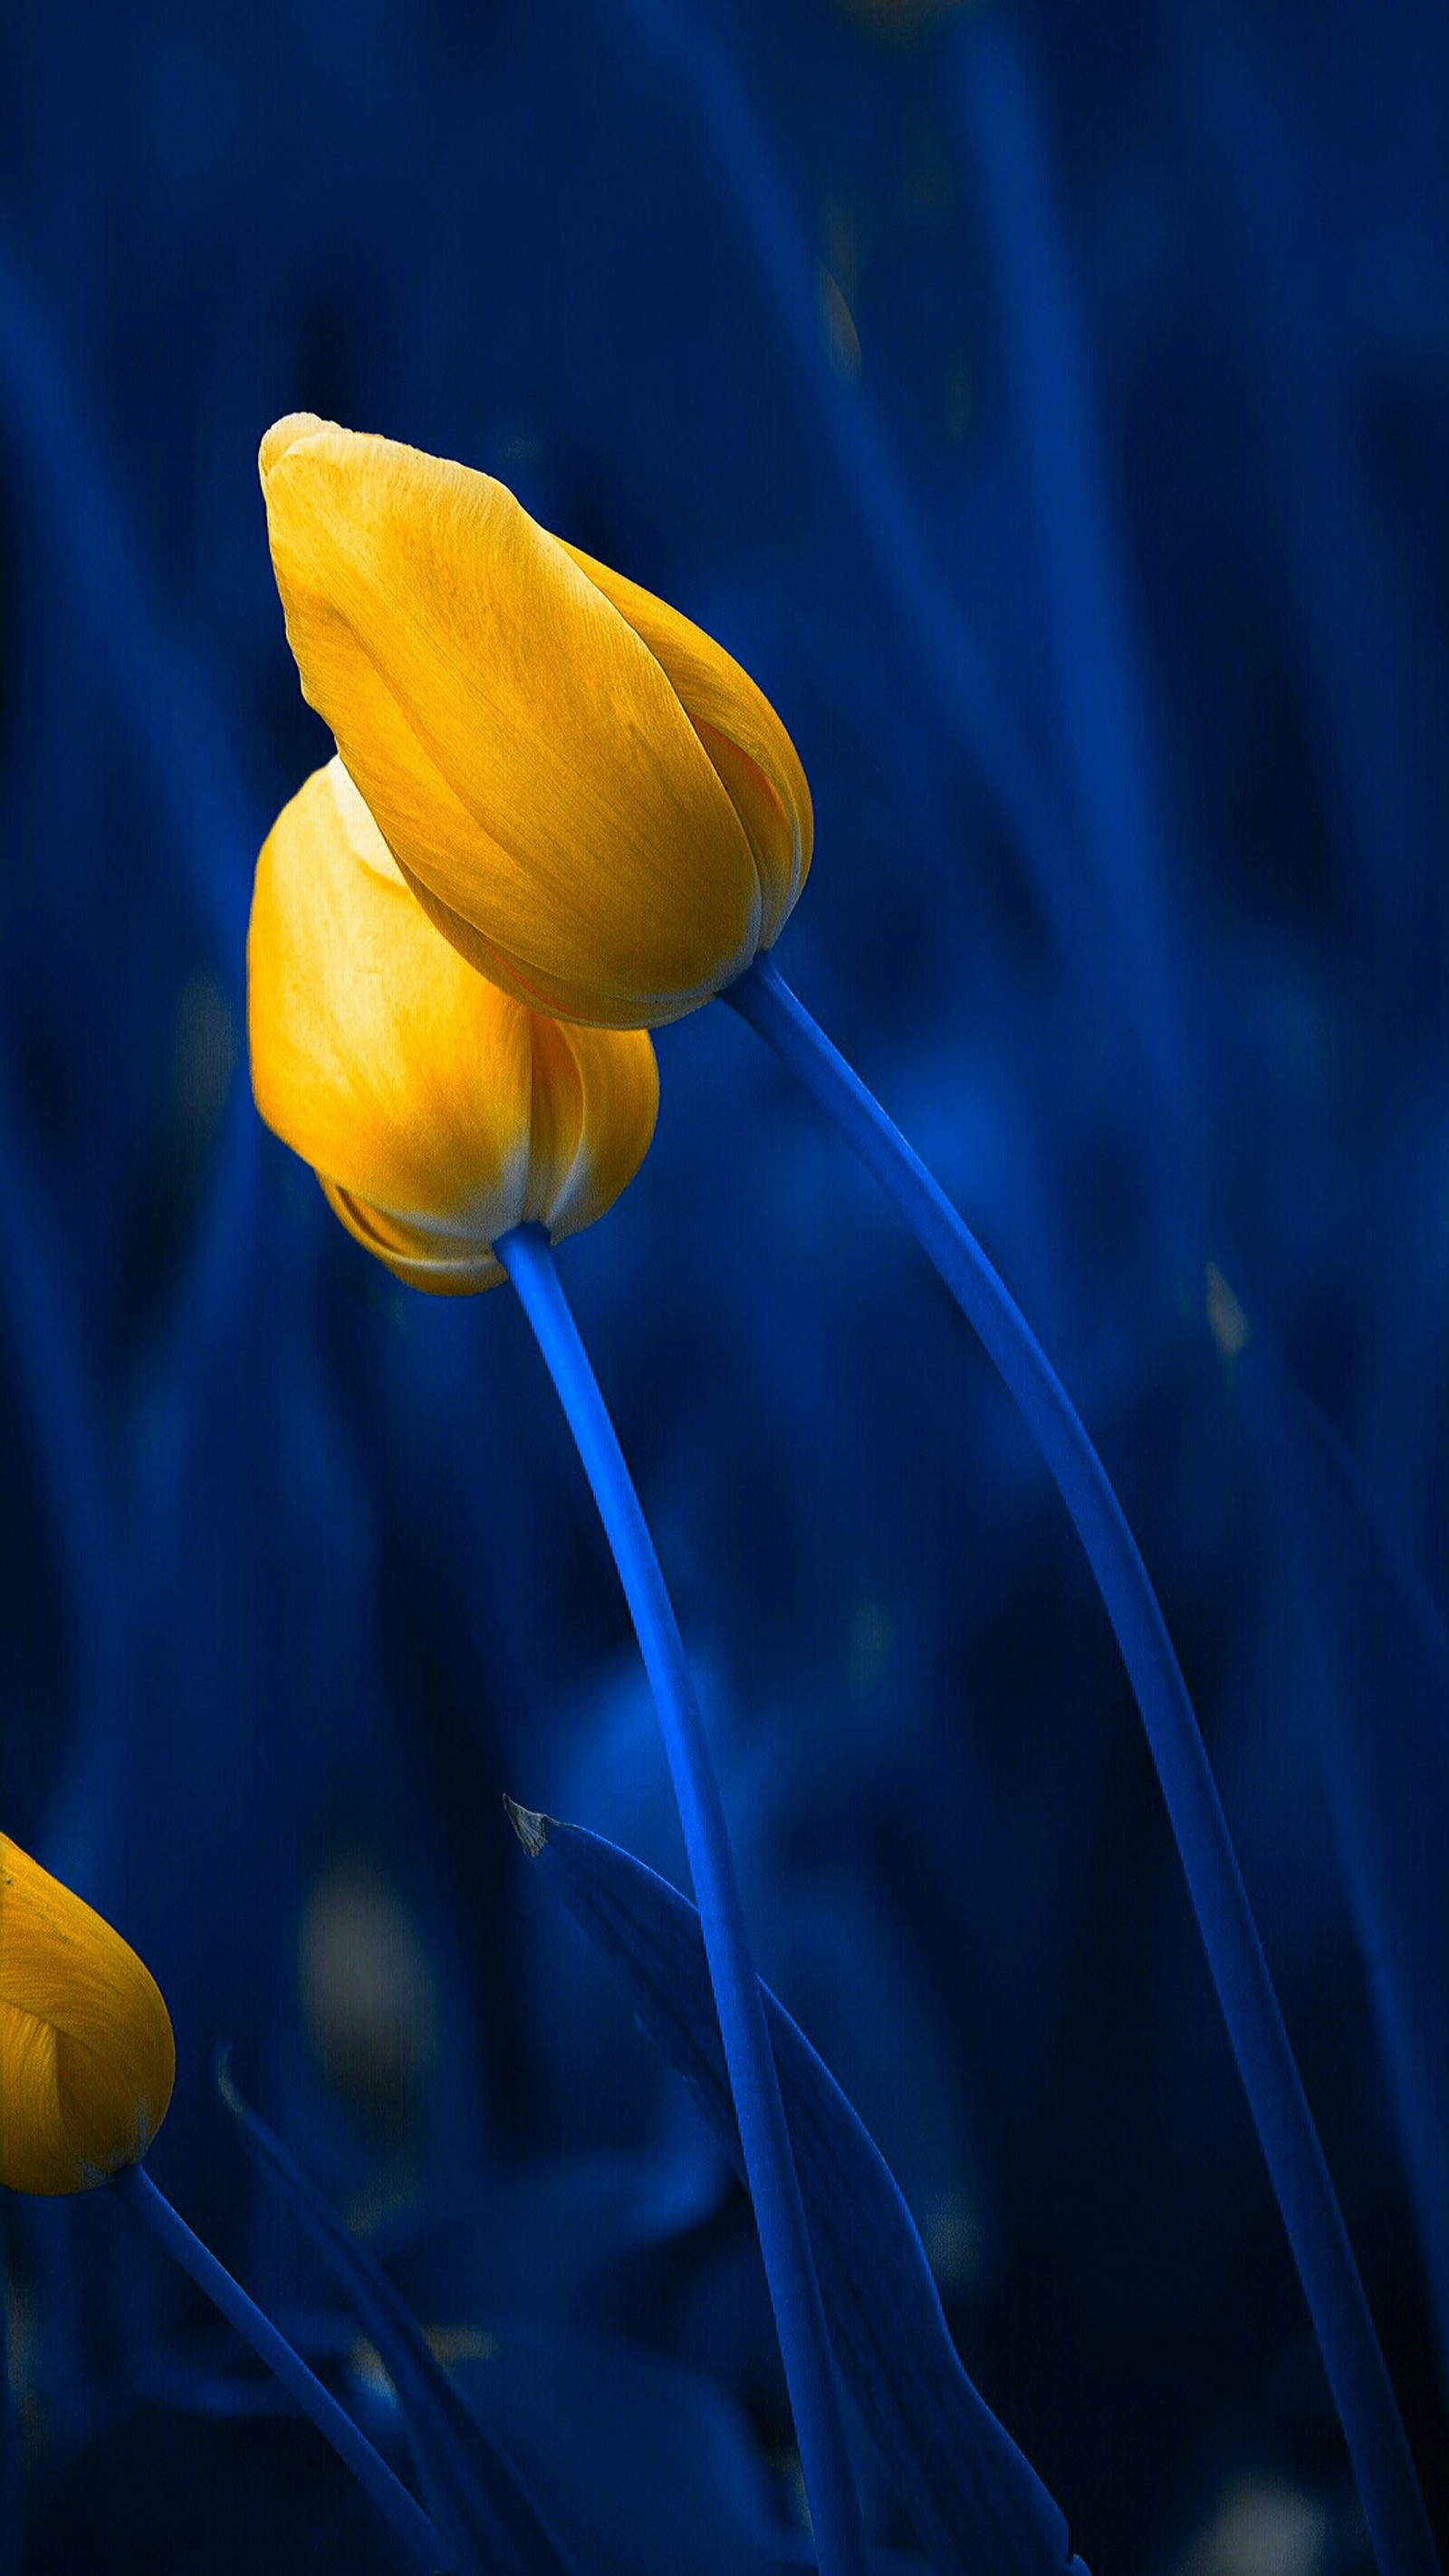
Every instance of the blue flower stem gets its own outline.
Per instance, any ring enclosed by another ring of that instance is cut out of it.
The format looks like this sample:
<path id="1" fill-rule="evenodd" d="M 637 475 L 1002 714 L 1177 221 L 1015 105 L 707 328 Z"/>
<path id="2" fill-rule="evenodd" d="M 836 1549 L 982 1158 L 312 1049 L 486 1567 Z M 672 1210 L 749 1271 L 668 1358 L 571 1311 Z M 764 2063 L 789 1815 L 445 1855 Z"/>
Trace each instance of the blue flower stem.
<path id="1" fill-rule="evenodd" d="M 1126 1664 L 1159 1778 L 1215 1986 L 1323 2355 L 1381 2576 L 1438 2576 L 1438 2560 L 1406 2437 L 1316 2129 L 1297 2069 L 1190 1699 L 1142 1557 L 1092 1443 L 1042 1348 L 970 1232 L 924 1165 L 768 960 L 761 957 L 722 997 L 766 1040 L 853 1145 L 904 1217 L 986 1348 L 1036 1439 L 1085 1549 Z"/>
<path id="2" fill-rule="evenodd" d="M 654 1547 L 609 1415 L 558 1277 L 546 1230 L 530 1222 L 501 1237 L 494 1248 L 522 1302 L 564 1410 L 614 1555 L 659 1714 L 692 1874 L 763 2259 L 776 2322 L 821 2576 L 866 2576 L 864 2545 L 819 2287 L 720 1797 L 685 1651 Z"/>
<path id="3" fill-rule="evenodd" d="M 302 2412 L 310 2418 L 383 2515 L 413 2562 L 429 2576 L 446 2567 L 445 2554 L 432 2522 L 354 2422 L 266 2316 L 189 2227 L 140 2165 L 113 2175 L 110 2187 L 142 2218 L 170 2254 L 275 2375 Z"/>

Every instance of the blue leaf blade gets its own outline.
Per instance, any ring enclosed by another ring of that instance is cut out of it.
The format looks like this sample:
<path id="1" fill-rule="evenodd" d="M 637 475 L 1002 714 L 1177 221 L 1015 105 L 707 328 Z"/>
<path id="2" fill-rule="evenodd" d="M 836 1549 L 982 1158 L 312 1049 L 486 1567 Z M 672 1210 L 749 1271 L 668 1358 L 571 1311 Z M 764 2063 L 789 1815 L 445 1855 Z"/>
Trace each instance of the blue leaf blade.
<path id="1" fill-rule="evenodd" d="M 888 2168 L 842 2092 L 791 2017 L 761 1984 L 832 2342 L 840 2367 L 889 2468 L 910 2521 L 940 2576 L 1051 2576 L 1074 2568 L 1065 2516 L 982 2398 L 959 2362 L 918 2232 Z M 737 2172 L 742 2161 L 696 1910 L 653 1872 L 604 1839 L 509 1805 L 519 1837 L 553 1891 L 627 1982 L 640 2021 L 686 2082 Z"/>
<path id="2" fill-rule="evenodd" d="M 223 2062 L 217 2068 L 219 2090 L 236 2120 L 246 2152 L 289 2205 L 330 2269 L 393 2383 L 431 2515 L 449 2553 L 450 2576 L 572 2576 L 532 2499 L 483 2433 L 429 2346 L 421 2328 L 372 2254 L 339 2219 L 282 2144 L 238 2095 Z"/>

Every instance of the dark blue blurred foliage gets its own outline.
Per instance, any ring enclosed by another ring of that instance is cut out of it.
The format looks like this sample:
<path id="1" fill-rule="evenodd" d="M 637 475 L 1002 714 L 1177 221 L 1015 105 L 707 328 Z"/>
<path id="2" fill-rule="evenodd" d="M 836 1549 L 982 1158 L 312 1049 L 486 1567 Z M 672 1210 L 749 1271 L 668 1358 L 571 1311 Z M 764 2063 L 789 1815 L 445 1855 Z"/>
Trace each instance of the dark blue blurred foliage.
<path id="1" fill-rule="evenodd" d="M 596 1830 L 683 1883 L 663 1753 L 612 1569 L 559 1413 L 511 1293 L 436 1304 L 392 1284 L 334 1225 L 309 1174 L 256 1125 L 245 1072 L 243 943 L 252 861 L 268 822 L 329 744 L 300 699 L 268 565 L 254 449 L 273 416 L 303 406 L 487 467 L 549 525 L 681 605 L 751 668 L 795 734 L 817 802 L 817 864 L 780 960 L 966 1212 L 1059 1367 L 1119 1486 L 1181 1653 L 1441 2536 L 1449 2532 L 1444 2233 L 1449 1539 L 1449 156 L 1449 24 L 1427 0 L 1028 0 L 880 24 L 822 0 L 293 0 L 222 13 L 190 0 L 63 0 L 0 20 L 0 1415 L 4 1444 L 0 1824 L 116 1921 L 169 1998 L 181 2069 L 154 2176 L 402 2466 L 397 2402 L 291 2209 L 258 2182 L 210 2085 L 212 2051 L 375 2252 L 580 2569 L 760 2576 L 809 2564 L 777 2360 L 745 2202 L 693 2105 L 509 1835 L 502 1792 Z M 994 1376 L 886 1205 L 745 1029 L 713 1009 L 662 1033 L 659 1137 L 622 1205 L 561 1261 L 697 1658 L 760 1963 L 887 2155 L 918 2225 L 969 2376 L 1048 2485 L 1092 2569 L 1333 2576 L 1364 2561 L 1342 2449 L 1110 1633 L 1062 1511 Z M 54 2205 L 0 2198 L 0 2571 L 386 2568 L 389 2543 L 332 2459 L 106 2194 Z M 882 2465 L 856 2428 L 879 2564 L 915 2547 Z"/>

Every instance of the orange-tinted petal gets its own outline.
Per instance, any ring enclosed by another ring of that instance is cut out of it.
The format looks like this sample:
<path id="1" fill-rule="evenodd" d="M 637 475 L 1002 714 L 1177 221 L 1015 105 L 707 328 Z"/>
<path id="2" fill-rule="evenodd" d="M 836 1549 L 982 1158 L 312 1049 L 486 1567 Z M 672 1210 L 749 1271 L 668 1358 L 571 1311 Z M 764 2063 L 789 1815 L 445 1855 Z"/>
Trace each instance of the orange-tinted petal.
<path id="1" fill-rule="evenodd" d="M 166 2114 L 175 2075 L 174 2039 L 164 2001 L 144 1964 L 103 1918 L 0 1835 L 0 2181 L 17 2190 L 49 2195 L 85 2189 L 142 2156 Z"/>
<path id="2" fill-rule="evenodd" d="M 326 720 L 389 845 L 443 930 L 507 990 L 545 1009 L 600 1025 L 635 1026 L 679 1015 L 742 970 L 757 947 L 764 908 L 750 834 L 657 658 L 607 596 L 492 478 L 383 439 L 360 436 L 303 415 L 278 424 L 262 444 L 261 467 L 276 574 L 305 693 Z"/>
<path id="3" fill-rule="evenodd" d="M 634 629 L 664 670 L 701 740 L 745 827 L 760 873 L 762 904 L 759 946 L 770 947 L 794 905 L 808 871 L 813 845 L 813 809 L 804 772 L 789 736 L 772 705 L 741 666 L 714 639 L 661 599 L 561 539 L 570 557 Z"/>
<path id="4" fill-rule="evenodd" d="M 562 1028 L 474 971 L 417 904 L 340 759 L 313 775 L 279 818 L 259 858 L 248 950 L 253 1087 L 262 1116 L 315 1168 L 333 1210 L 352 1235 L 407 1283 L 441 1294 L 470 1294 L 502 1281 L 492 1244 L 525 1217 L 540 1219 L 557 1241 L 603 1211 L 631 1178 L 650 1142 L 657 1105 L 657 1068 L 647 1032 Z"/>

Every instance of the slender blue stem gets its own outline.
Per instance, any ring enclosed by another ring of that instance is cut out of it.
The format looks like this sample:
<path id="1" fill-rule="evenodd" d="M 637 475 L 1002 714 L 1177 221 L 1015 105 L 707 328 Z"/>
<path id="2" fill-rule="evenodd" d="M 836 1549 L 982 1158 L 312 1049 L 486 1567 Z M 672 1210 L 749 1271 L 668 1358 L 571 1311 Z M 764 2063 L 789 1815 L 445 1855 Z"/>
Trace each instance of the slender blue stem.
<path id="1" fill-rule="evenodd" d="M 901 1212 L 992 1358 L 1043 1453 L 1090 1561 L 1136 1696 L 1230 2038 L 1295 2258 L 1348 2445 L 1367 2525 L 1382 2576 L 1437 2576 L 1438 2563 L 1408 2444 L 1331 2181 L 1279 2008 L 1192 1705 L 1146 1568 L 1102 1464 L 1047 1356 L 965 1224 L 913 1150 L 766 958 L 761 958 L 722 996 L 772 1047 L 846 1136 Z"/>
<path id="2" fill-rule="evenodd" d="M 411 2558 L 429 2576 L 446 2567 L 445 2555 L 432 2522 L 350 2417 L 260 2309 L 191 2230 L 140 2165 L 114 2175 L 111 2187 L 150 2227 L 165 2248 L 278 2379 L 302 2412 L 309 2416 L 385 2518 Z"/>
<path id="3" fill-rule="evenodd" d="M 528 1223 L 503 1236 L 494 1247 L 520 1298 L 563 1407 L 613 1552 L 659 1714 L 697 1900 L 764 2263 L 776 2322 L 822 2576 L 866 2576 L 863 2539 L 817 2277 L 719 1792 L 682 1640 L 652 1541 L 613 1427 L 556 1271 L 546 1230 Z"/>

